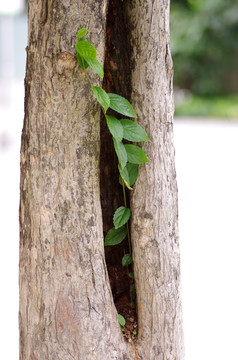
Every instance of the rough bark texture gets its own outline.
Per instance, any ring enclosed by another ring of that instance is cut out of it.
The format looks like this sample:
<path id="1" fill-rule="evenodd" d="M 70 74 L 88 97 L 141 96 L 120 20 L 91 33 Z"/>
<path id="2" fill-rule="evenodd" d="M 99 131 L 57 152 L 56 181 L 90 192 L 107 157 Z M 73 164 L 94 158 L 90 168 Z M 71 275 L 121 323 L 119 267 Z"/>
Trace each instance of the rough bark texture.
<path id="1" fill-rule="evenodd" d="M 131 44 L 133 48 L 132 60 L 133 64 L 132 79 L 132 101 L 140 123 L 147 131 L 151 140 L 144 148 L 151 162 L 140 168 L 139 177 L 132 193 L 132 200 L 131 207 L 133 215 L 131 225 L 138 307 L 138 348 L 142 359 L 151 360 L 181 360 L 183 356 L 183 340 L 181 318 L 180 283 L 180 266 L 177 222 L 178 218 L 177 207 L 177 189 L 174 159 L 173 134 L 173 112 L 172 81 L 173 69 L 169 44 L 169 1 L 149 0 L 132 0 L 128 6 L 129 21 L 131 29 Z"/>
<path id="2" fill-rule="evenodd" d="M 79 27 L 87 26 L 90 32 L 89 37 L 96 47 L 102 63 L 104 54 L 105 28 L 107 1 L 29 1 L 29 3 L 29 34 L 26 82 L 25 117 L 22 139 L 21 162 L 21 209 L 20 213 L 21 231 L 20 258 L 20 359 L 24 360 L 119 359 L 129 359 L 130 351 L 126 342 L 122 337 L 112 297 L 105 264 L 100 200 L 99 175 L 100 111 L 83 73 L 76 64 L 74 46 L 76 33 Z"/>
<path id="3" fill-rule="evenodd" d="M 89 30 L 89 39 L 98 50 L 99 60 L 103 62 L 105 46 L 105 30 L 108 0 L 29 0 L 29 25 L 24 126 L 22 137 L 21 161 L 20 250 L 20 360 L 127 360 L 138 359 L 133 348 L 122 336 L 111 292 L 105 261 L 99 179 L 100 121 L 100 109 L 92 95 L 87 80 L 76 63 L 74 44 L 78 28 L 86 26 Z M 169 1 L 133 0 L 126 4 L 125 14 L 129 24 L 132 54 L 131 73 L 132 101 L 138 116 L 138 120 L 146 129 L 152 141 L 145 146 L 152 163 L 142 167 L 132 198 L 132 236 L 138 303 L 139 331 L 137 347 L 142 360 L 182 360 L 181 309 L 179 293 L 179 265 L 177 215 L 177 199 L 172 132 L 173 103 L 172 98 L 172 65 L 169 48 Z M 94 84 L 99 85 L 98 77 L 92 75 Z"/>

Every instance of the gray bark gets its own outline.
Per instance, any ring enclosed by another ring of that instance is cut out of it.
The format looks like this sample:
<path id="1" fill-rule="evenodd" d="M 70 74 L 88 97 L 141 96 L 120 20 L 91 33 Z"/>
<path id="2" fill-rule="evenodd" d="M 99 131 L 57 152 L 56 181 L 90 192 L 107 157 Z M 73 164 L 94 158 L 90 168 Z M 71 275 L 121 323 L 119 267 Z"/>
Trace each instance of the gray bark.
<path id="1" fill-rule="evenodd" d="M 131 36 L 131 42 L 133 49 L 132 61 L 134 65 L 132 73 L 132 102 L 138 115 L 138 120 L 147 131 L 151 140 L 144 148 L 151 161 L 140 169 L 139 177 L 132 193 L 131 207 L 133 216 L 131 225 L 138 307 L 138 348 L 143 359 L 150 360 L 178 360 L 183 358 L 183 338 L 181 314 L 180 285 L 180 265 L 178 237 L 177 187 L 174 157 L 173 136 L 173 111 L 172 82 L 173 68 L 169 43 L 169 1 L 134 0 L 130 6 L 129 14 L 132 31 Z"/>
<path id="2" fill-rule="evenodd" d="M 43 1 L 31 0 L 29 4 L 29 25 L 24 126 L 22 137 L 21 161 L 20 250 L 20 360 L 76 360 L 123 360 L 136 358 L 134 349 L 123 337 L 117 319 L 105 263 L 99 181 L 100 111 L 83 73 L 77 65 L 74 50 L 75 36 L 79 27 L 89 27 L 89 40 L 96 46 L 101 63 L 104 57 L 105 30 L 108 1 L 47 0 Z M 140 121 L 147 129 L 152 141 L 145 148 L 152 162 L 142 169 L 132 197 L 132 237 L 138 301 L 139 333 L 137 346 L 142 360 L 182 360 L 181 314 L 179 292 L 179 265 L 177 219 L 177 192 L 174 165 L 174 154 L 172 136 L 173 103 L 172 98 L 172 68 L 169 49 L 169 35 L 168 31 L 169 11 L 167 2 L 133 0 L 128 7 L 133 48 L 132 101 Z M 100 85 L 98 77 L 92 75 L 95 85 Z"/>

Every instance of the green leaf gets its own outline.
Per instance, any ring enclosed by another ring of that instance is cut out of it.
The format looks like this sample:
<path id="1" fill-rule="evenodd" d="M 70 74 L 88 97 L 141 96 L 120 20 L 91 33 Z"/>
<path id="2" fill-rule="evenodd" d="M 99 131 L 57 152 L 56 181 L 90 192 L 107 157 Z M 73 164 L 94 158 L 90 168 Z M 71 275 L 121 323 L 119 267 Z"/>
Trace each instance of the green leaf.
<path id="1" fill-rule="evenodd" d="M 104 77 L 104 71 L 102 66 L 98 61 L 97 59 L 91 59 L 87 58 L 86 61 L 88 64 L 94 71 L 95 72 L 102 78 Z"/>
<path id="2" fill-rule="evenodd" d="M 125 254 L 122 259 L 122 266 L 124 267 L 130 265 L 132 262 L 132 258 L 131 254 L 127 253 L 129 254 Z"/>
<path id="3" fill-rule="evenodd" d="M 139 167 L 138 164 L 128 163 L 127 163 L 124 169 L 121 169 L 120 165 L 118 168 L 119 168 L 120 175 L 124 180 L 130 187 L 134 184 L 138 176 Z M 120 184 L 122 185 L 121 179 L 119 179 Z"/>
<path id="4" fill-rule="evenodd" d="M 96 86 L 92 86 L 92 90 L 97 100 L 103 108 L 105 113 L 106 113 L 107 110 L 110 104 L 110 100 L 107 93 L 101 88 Z"/>
<path id="5" fill-rule="evenodd" d="M 89 41 L 84 40 L 80 40 L 75 46 L 76 47 L 76 51 L 84 58 L 87 59 L 92 59 L 96 58 L 97 54 L 96 50 L 93 45 L 88 42 Z"/>
<path id="6" fill-rule="evenodd" d="M 136 304 L 133 300 L 130 304 L 130 305 L 132 309 L 136 307 Z M 135 334 L 136 336 L 136 331 Z M 134 333 L 134 332 L 133 331 L 133 333 Z"/>
<path id="7" fill-rule="evenodd" d="M 114 110 L 119 113 L 129 117 L 135 118 L 137 117 L 132 106 L 129 102 L 128 100 L 123 97 L 116 94 L 110 93 L 109 92 L 110 104 L 110 108 Z"/>
<path id="8" fill-rule="evenodd" d="M 129 275 L 130 278 L 133 279 L 134 279 L 134 272 L 130 272 Z"/>
<path id="9" fill-rule="evenodd" d="M 78 52 L 76 53 L 77 59 L 77 60 L 79 64 L 82 69 L 87 69 L 89 65 L 88 64 L 85 59 L 81 57 L 81 56 Z"/>
<path id="10" fill-rule="evenodd" d="M 130 181 L 128 172 L 126 168 L 126 166 L 123 170 L 122 167 L 121 168 L 120 164 L 118 164 L 118 168 L 120 173 L 119 178 L 119 182 L 122 186 L 123 185 L 122 181 L 124 181 L 124 183 L 129 190 L 133 190 L 130 185 L 129 182 Z"/>
<path id="11" fill-rule="evenodd" d="M 118 321 L 121 326 L 124 327 L 126 323 L 126 321 L 124 317 L 122 315 L 118 314 Z"/>
<path id="12" fill-rule="evenodd" d="M 87 28 L 82 28 L 80 29 L 79 29 L 76 36 L 77 38 L 81 38 L 85 36 L 87 34 L 88 30 Z"/>
<path id="13" fill-rule="evenodd" d="M 115 212 L 113 218 L 113 223 L 116 230 L 126 223 L 129 219 L 131 215 L 131 213 L 130 209 L 123 206 L 120 206 Z"/>
<path id="14" fill-rule="evenodd" d="M 127 230 L 125 226 L 123 226 L 117 229 L 113 228 L 109 230 L 105 238 L 104 246 L 112 245 L 116 245 L 122 242 L 126 236 L 127 234 Z"/>
<path id="15" fill-rule="evenodd" d="M 127 153 L 125 147 L 125 146 L 122 142 L 118 142 L 114 137 L 113 139 L 114 147 L 120 164 L 122 169 L 126 166 L 127 160 Z"/>
<path id="16" fill-rule="evenodd" d="M 122 140 L 123 136 L 123 128 L 120 121 L 117 119 L 115 117 L 106 115 L 106 119 L 108 127 L 112 135 L 116 140 L 120 142 Z"/>
<path id="17" fill-rule="evenodd" d="M 120 119 L 121 123 L 123 126 L 124 133 L 123 136 L 126 140 L 137 142 L 144 141 L 150 141 L 150 140 L 143 128 L 132 120 L 124 119 Z"/>
<path id="18" fill-rule="evenodd" d="M 129 162 L 135 164 L 139 164 L 149 162 L 149 161 L 145 153 L 142 149 L 137 146 L 130 144 L 129 144 L 124 145 L 124 146 L 126 150 L 127 156 Z"/>

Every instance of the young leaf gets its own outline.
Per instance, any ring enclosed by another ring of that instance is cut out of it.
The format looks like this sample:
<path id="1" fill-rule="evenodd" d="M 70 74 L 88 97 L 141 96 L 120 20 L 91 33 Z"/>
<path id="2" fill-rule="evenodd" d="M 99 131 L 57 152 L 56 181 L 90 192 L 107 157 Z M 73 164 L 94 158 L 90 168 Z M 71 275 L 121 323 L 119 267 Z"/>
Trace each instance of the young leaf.
<path id="1" fill-rule="evenodd" d="M 76 36 L 77 38 L 81 38 L 85 36 L 87 34 L 88 30 L 87 28 L 82 28 L 80 29 L 79 29 Z"/>
<path id="2" fill-rule="evenodd" d="M 83 58 L 88 59 L 95 59 L 97 55 L 97 54 L 96 50 L 92 44 L 85 40 L 83 40 L 81 39 L 80 41 L 76 43 L 75 48 L 76 46 L 76 50 Z"/>
<path id="3" fill-rule="evenodd" d="M 96 98 L 100 104 L 103 107 L 105 114 L 110 104 L 110 100 L 107 93 L 101 88 L 96 86 L 92 86 L 92 90 Z"/>
<path id="4" fill-rule="evenodd" d="M 124 267 L 130 265 L 132 262 L 132 258 L 131 254 L 127 253 L 129 254 L 125 254 L 122 259 L 122 266 Z"/>
<path id="5" fill-rule="evenodd" d="M 139 167 L 138 164 L 127 163 L 127 164 L 124 169 L 121 169 L 120 165 L 118 168 L 119 168 L 120 175 L 129 186 L 130 187 L 134 184 L 138 176 Z M 122 186 L 121 180 L 120 178 L 119 181 Z"/>
<path id="6" fill-rule="evenodd" d="M 78 52 L 76 54 L 77 60 L 79 64 L 82 69 L 87 69 L 89 65 L 88 65 L 87 61 L 83 58 L 81 56 Z"/>
<path id="7" fill-rule="evenodd" d="M 126 321 L 124 317 L 122 315 L 118 314 L 118 321 L 121 326 L 124 327 L 126 323 Z"/>
<path id="8" fill-rule="evenodd" d="M 125 226 L 123 226 L 117 229 L 113 228 L 109 230 L 105 238 L 104 244 L 105 246 L 112 245 L 116 245 L 122 242 L 126 236 L 127 234 L 127 230 Z"/>
<path id="9" fill-rule="evenodd" d="M 134 272 L 130 272 L 129 275 L 130 278 L 133 279 L 134 279 Z"/>
<path id="10" fill-rule="evenodd" d="M 122 142 L 118 142 L 114 137 L 113 139 L 114 147 L 120 164 L 122 169 L 126 166 L 127 160 L 127 153 L 125 147 L 125 146 Z"/>
<path id="11" fill-rule="evenodd" d="M 137 146 L 130 144 L 129 144 L 124 145 L 124 146 L 126 150 L 127 156 L 129 162 L 135 164 L 139 164 L 149 162 L 149 161 L 145 153 L 142 149 Z"/>
<path id="12" fill-rule="evenodd" d="M 110 104 L 110 108 L 114 110 L 119 113 L 129 117 L 135 118 L 137 117 L 132 106 L 129 102 L 128 100 L 123 97 L 116 94 L 110 93 L 109 92 Z"/>
<path id="13" fill-rule="evenodd" d="M 117 229 L 121 227 L 122 225 L 126 224 L 129 219 L 131 215 L 131 213 L 130 209 L 123 206 L 120 206 L 115 212 L 113 218 L 113 222 L 115 229 Z"/>
<path id="14" fill-rule="evenodd" d="M 102 78 L 104 77 L 104 71 L 102 66 L 98 61 L 97 59 L 91 59 L 87 58 L 86 61 L 88 64 L 94 71 L 95 72 Z"/>
<path id="15" fill-rule="evenodd" d="M 122 140 L 123 136 L 123 128 L 120 121 L 117 119 L 115 117 L 106 115 L 106 119 L 109 130 L 114 138 L 118 141 L 120 142 Z"/>
<path id="16" fill-rule="evenodd" d="M 137 142 L 144 141 L 150 141 L 150 140 L 143 128 L 132 120 L 125 119 L 121 119 L 120 121 L 123 126 L 124 133 L 123 136 L 126 140 Z"/>

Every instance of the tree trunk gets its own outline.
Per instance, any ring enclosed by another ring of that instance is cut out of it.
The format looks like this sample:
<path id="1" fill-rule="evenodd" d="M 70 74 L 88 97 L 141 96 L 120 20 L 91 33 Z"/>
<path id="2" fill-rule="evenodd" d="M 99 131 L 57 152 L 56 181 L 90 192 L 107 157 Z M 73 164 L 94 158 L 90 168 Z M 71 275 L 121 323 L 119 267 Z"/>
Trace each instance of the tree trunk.
<path id="1" fill-rule="evenodd" d="M 134 65 L 132 71 L 132 102 L 138 115 L 139 122 L 147 131 L 151 140 L 144 148 L 151 162 L 141 167 L 132 195 L 131 207 L 133 216 L 131 224 L 137 295 L 138 317 L 138 348 L 143 359 L 171 360 L 183 358 L 183 341 L 180 292 L 180 264 L 178 238 L 177 186 L 174 159 L 173 134 L 173 101 L 172 86 L 173 66 L 170 53 L 169 32 L 169 1 L 147 1 L 134 0 L 130 6 L 129 14 L 131 30 L 132 60 Z"/>
<path id="2" fill-rule="evenodd" d="M 132 240 L 138 302 L 139 335 L 133 346 L 123 337 L 118 321 L 105 262 L 102 215 L 100 199 L 100 126 L 100 109 L 81 70 L 76 61 L 74 46 L 77 30 L 81 27 L 89 28 L 89 39 L 96 47 L 101 63 L 104 58 L 108 1 L 71 0 L 29 0 L 29 26 L 25 88 L 25 114 L 21 153 L 20 256 L 20 360 L 27 360 L 114 360 L 138 359 L 149 360 L 181 360 L 183 356 L 182 348 L 181 311 L 179 292 L 179 265 L 177 219 L 177 197 L 172 136 L 173 103 L 172 98 L 172 69 L 169 47 L 169 5 L 167 1 L 132 0 L 128 5 L 122 2 L 125 17 L 128 21 L 128 35 L 131 40 L 131 79 L 132 101 L 138 116 L 138 121 L 147 129 L 152 141 L 145 147 L 152 163 L 142 167 L 132 198 Z M 101 85 L 98 77 L 92 75 L 94 85 Z"/>

